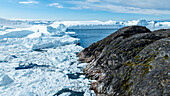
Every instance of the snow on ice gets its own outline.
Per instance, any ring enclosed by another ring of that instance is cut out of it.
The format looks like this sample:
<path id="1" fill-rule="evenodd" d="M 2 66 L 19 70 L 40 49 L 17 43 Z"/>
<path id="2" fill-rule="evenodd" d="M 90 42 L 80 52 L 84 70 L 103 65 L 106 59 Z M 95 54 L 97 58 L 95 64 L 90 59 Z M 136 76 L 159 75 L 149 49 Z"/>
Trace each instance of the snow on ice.
<path id="1" fill-rule="evenodd" d="M 76 45 L 80 43 L 79 39 L 70 36 L 76 36 L 75 32 L 66 32 L 66 26 L 62 24 L 57 25 L 59 26 L 43 25 L 33 25 L 27 28 L 18 28 L 8 29 L 4 30 L 0 36 L 0 65 L 1 63 L 0 70 L 0 95 L 3 96 L 52 96 L 55 94 L 66 96 L 68 96 L 71 94 L 83 94 L 87 96 L 95 93 L 89 90 L 89 85 L 91 81 L 85 78 L 82 74 L 83 69 L 82 64 L 77 61 L 78 57 L 75 55 L 83 49 L 83 47 Z M 73 74 L 81 74 L 80 76 L 75 79 L 68 77 Z M 70 90 L 68 91 L 61 91 L 63 90 Z"/>

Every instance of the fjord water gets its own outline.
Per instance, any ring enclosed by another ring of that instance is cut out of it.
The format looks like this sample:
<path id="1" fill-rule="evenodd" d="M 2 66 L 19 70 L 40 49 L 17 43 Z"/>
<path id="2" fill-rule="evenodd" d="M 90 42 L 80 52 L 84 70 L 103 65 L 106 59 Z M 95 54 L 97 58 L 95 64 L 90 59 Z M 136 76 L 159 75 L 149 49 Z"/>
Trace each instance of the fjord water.
<path id="1" fill-rule="evenodd" d="M 69 29 L 66 31 L 71 31 L 76 32 L 77 36 L 78 34 L 77 38 L 79 38 L 81 43 L 80 45 L 84 48 L 85 48 L 91 45 L 91 44 L 96 42 L 106 37 L 111 34 L 117 30 L 119 29 Z"/>

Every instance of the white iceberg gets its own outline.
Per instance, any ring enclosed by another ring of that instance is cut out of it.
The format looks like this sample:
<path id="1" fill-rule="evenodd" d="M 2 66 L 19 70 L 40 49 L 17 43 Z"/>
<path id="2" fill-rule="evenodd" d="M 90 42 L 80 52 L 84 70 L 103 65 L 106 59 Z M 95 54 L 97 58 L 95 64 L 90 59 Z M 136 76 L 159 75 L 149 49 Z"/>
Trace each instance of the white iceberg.
<path id="1" fill-rule="evenodd" d="M 63 24 L 61 23 L 56 23 L 58 24 L 54 23 L 52 24 L 47 27 L 49 29 L 46 29 L 50 31 L 51 32 L 55 32 L 53 33 L 58 32 L 66 32 L 67 27 Z"/>
<path id="2" fill-rule="evenodd" d="M 96 21 L 98 20 L 94 21 L 58 21 L 54 22 L 51 26 L 55 27 L 62 23 L 63 24 L 68 28 L 66 29 L 109 29 L 120 28 L 121 26 L 117 21 L 113 21 L 111 20 L 103 22 L 101 21 Z"/>
<path id="3" fill-rule="evenodd" d="M 1 39 L 6 38 L 21 38 L 26 37 L 30 34 L 34 33 L 34 32 L 27 30 L 24 30 L 20 31 L 15 31 L 4 34 L 5 35 L 0 35 L 0 37 Z"/>
<path id="4" fill-rule="evenodd" d="M 63 46 L 71 44 L 79 44 L 80 42 L 80 40 L 76 38 L 73 38 L 67 35 L 60 37 L 41 37 L 36 40 L 39 40 L 35 43 L 33 43 L 32 50 L 40 49 L 51 48 L 55 48 L 61 46 Z"/>
<path id="5" fill-rule="evenodd" d="M 138 25 L 143 26 L 147 26 L 148 24 L 149 23 L 145 20 L 139 20 L 137 24 Z"/>

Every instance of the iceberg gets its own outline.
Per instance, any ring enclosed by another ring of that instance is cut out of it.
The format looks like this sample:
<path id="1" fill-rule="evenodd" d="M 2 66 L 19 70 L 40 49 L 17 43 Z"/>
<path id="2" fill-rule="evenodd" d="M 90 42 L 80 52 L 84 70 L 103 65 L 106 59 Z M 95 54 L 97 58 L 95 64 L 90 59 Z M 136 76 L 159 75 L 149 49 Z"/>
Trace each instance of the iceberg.
<path id="1" fill-rule="evenodd" d="M 149 23 L 145 20 L 139 20 L 137 24 L 138 25 L 143 26 L 147 26 L 148 24 Z"/>
<path id="2" fill-rule="evenodd" d="M 106 21 L 102 22 L 104 21 L 96 21 L 98 20 L 94 21 L 56 21 L 51 25 L 54 27 L 59 25 L 60 24 L 64 24 L 67 28 L 68 29 L 117 29 L 127 26 L 136 25 L 145 26 L 152 29 L 168 28 L 170 28 L 170 24 L 169 24 L 170 22 L 168 21 L 148 21 L 144 19 L 140 20 L 136 20 L 126 21 L 111 21 L 113 20 Z M 160 27 L 161 26 L 163 27 Z"/>
<path id="3" fill-rule="evenodd" d="M 79 36 L 74 32 L 66 32 L 65 31 L 66 35 L 72 36 L 70 37 L 74 37 Z"/>
<path id="4" fill-rule="evenodd" d="M 49 48 L 55 48 L 61 46 L 63 46 L 71 44 L 79 44 L 80 42 L 80 40 L 76 38 L 73 38 L 67 35 L 64 36 L 56 38 L 58 37 L 42 37 L 38 38 L 38 39 L 37 43 L 34 43 L 32 47 L 32 50 L 42 49 Z"/>
<path id="5" fill-rule="evenodd" d="M 64 24 L 60 23 L 55 24 L 55 23 L 52 24 L 48 26 L 48 27 L 52 29 L 53 30 L 55 31 L 54 32 L 65 32 L 67 28 Z M 55 30 L 53 29 L 55 28 Z M 50 30 L 50 29 L 49 28 L 49 30 Z"/>
<path id="6" fill-rule="evenodd" d="M 22 38 L 28 36 L 30 34 L 34 33 L 34 32 L 27 30 L 23 30 L 21 31 L 14 31 L 9 33 L 3 34 L 5 35 L 0 35 L 0 37 L 1 39 L 6 38 Z"/>
<path id="7" fill-rule="evenodd" d="M 122 26 L 118 23 L 120 22 L 109 20 L 110 21 L 101 22 L 103 21 L 99 21 L 95 20 L 97 21 L 57 21 L 52 24 L 53 28 L 55 26 L 57 26 L 62 23 L 63 24 L 68 28 L 66 29 L 112 29 L 121 27 Z"/>

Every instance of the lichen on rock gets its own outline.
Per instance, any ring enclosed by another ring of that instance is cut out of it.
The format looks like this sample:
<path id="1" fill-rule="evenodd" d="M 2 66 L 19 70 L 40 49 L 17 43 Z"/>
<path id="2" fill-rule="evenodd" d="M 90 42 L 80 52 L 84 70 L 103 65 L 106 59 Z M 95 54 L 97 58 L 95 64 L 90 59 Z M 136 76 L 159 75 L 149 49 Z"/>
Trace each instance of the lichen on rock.
<path id="1" fill-rule="evenodd" d="M 91 85 L 91 89 L 94 90 L 97 95 L 100 96 L 100 95 L 105 96 L 105 95 L 112 96 L 124 95 L 126 96 L 131 95 L 136 96 L 141 95 L 141 96 L 145 95 L 150 96 L 168 96 L 170 88 L 169 85 L 169 80 L 168 76 L 170 65 L 169 67 L 170 61 L 170 29 L 164 29 L 153 31 L 152 32 L 145 27 L 139 26 L 129 26 L 120 29 L 102 40 L 99 41 L 86 48 L 78 54 L 81 62 L 90 63 L 86 67 L 84 71 L 85 75 L 89 78 L 97 80 Z"/>

